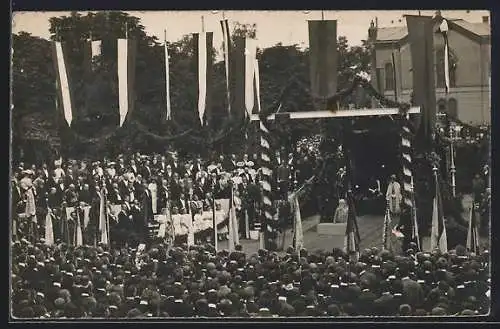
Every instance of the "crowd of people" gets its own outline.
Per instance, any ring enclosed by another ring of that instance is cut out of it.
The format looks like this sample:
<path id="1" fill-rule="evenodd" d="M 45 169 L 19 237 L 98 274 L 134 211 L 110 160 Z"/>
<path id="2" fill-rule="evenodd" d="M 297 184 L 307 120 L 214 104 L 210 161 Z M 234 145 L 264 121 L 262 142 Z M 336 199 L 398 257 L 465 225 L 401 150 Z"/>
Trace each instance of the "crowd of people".
<path id="1" fill-rule="evenodd" d="M 257 219 L 256 209 L 260 191 L 258 184 L 259 178 L 257 155 L 250 158 L 246 153 L 240 157 L 233 155 L 226 157 L 222 155 L 210 162 L 200 158 L 190 159 L 179 159 L 175 153 L 164 155 L 157 154 L 148 156 L 137 153 L 128 157 L 120 155 L 113 161 L 107 159 L 92 162 L 71 160 L 56 160 L 53 167 L 46 164 L 27 166 L 21 162 L 15 170 L 12 180 L 12 210 L 17 216 L 14 221 L 14 236 L 29 236 L 35 239 L 44 235 L 44 219 L 48 211 L 53 215 L 55 239 L 68 243 L 72 242 L 67 231 L 73 231 L 76 224 L 75 217 L 88 217 L 84 223 L 79 223 L 82 227 L 84 244 L 92 245 L 99 241 L 97 234 L 98 228 L 100 193 L 105 193 L 108 204 L 121 205 L 121 212 L 111 220 L 111 234 L 122 231 L 122 236 L 114 236 L 114 242 L 136 241 L 135 245 L 147 238 L 147 228 L 154 216 L 167 209 L 173 214 L 194 214 L 212 207 L 213 199 L 230 198 L 234 184 L 234 196 L 240 200 L 242 208 L 246 210 L 252 223 Z M 64 208 L 74 207 L 79 216 L 65 216 Z M 36 206 L 32 216 L 23 216 L 31 203 Z"/>
<path id="2" fill-rule="evenodd" d="M 119 318 L 228 317 L 409 316 L 472 316 L 489 313 L 490 295 L 490 265 L 488 251 L 477 254 L 468 253 L 462 246 L 448 252 L 415 252 L 413 248 L 400 256 L 375 248 L 363 250 L 357 261 L 352 261 L 341 249 L 309 251 L 302 249 L 298 252 L 290 248 L 283 254 L 262 250 L 250 255 L 245 254 L 239 244 L 233 253 L 223 250 L 216 252 L 212 245 L 183 246 L 171 248 L 162 243 L 155 243 L 145 250 L 128 248 L 110 249 L 105 245 L 73 247 L 64 243 L 48 246 L 41 242 L 31 243 L 24 239 L 14 243 L 12 249 L 12 315 L 17 318 L 63 319 L 92 318 L 115 319 Z"/>

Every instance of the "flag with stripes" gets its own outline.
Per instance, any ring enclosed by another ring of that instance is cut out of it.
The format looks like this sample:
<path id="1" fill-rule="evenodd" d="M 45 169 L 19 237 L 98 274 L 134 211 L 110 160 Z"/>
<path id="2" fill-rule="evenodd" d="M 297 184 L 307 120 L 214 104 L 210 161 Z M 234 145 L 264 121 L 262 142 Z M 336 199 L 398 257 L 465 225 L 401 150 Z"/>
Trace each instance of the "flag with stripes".
<path id="1" fill-rule="evenodd" d="M 355 206 L 351 190 L 347 194 L 348 210 L 348 214 L 346 230 L 345 243 L 345 248 L 346 252 L 350 255 L 354 253 L 359 255 L 360 249 L 360 237 L 358 224 L 357 222 Z"/>
<path id="2" fill-rule="evenodd" d="M 235 245 L 239 244 L 238 226 L 237 221 L 236 212 L 236 208 L 234 198 L 234 186 L 232 186 L 231 189 L 231 197 L 229 205 L 229 209 L 228 232 L 229 247 L 228 248 L 230 252 L 235 250 Z"/>
<path id="3" fill-rule="evenodd" d="M 445 88 L 445 92 L 448 93 L 449 91 L 450 86 L 449 73 L 449 55 L 448 34 L 448 29 L 449 31 L 448 23 L 446 19 L 443 19 L 439 27 L 439 29 L 443 36 L 444 42 L 444 68 Z"/>
<path id="4" fill-rule="evenodd" d="M 431 251 L 437 248 L 442 252 L 447 252 L 447 236 L 445 224 L 440 186 L 438 178 L 437 168 L 434 168 L 435 189 L 435 193 L 433 205 L 432 223 L 431 232 Z"/>
<path id="5" fill-rule="evenodd" d="M 225 68 L 226 80 L 226 94 L 228 106 L 228 113 L 231 114 L 231 103 L 230 80 L 230 68 L 231 46 L 231 38 L 229 28 L 228 20 L 226 19 L 220 21 L 223 37 L 223 52 Z"/>
<path id="6" fill-rule="evenodd" d="M 300 209 L 300 205 L 298 197 L 296 193 L 294 193 L 292 197 L 294 216 L 294 246 L 296 251 L 300 251 L 303 248 L 304 244 L 304 240 L 302 222 L 301 214 Z"/>
<path id="7" fill-rule="evenodd" d="M 170 64 L 169 61 L 168 46 L 166 38 L 166 29 L 165 31 L 164 46 L 165 68 L 165 76 L 166 98 L 166 118 L 167 120 L 171 120 L 171 108 L 170 89 L 170 73 L 169 69 Z"/>
<path id="8" fill-rule="evenodd" d="M 47 212 L 45 220 L 45 232 L 44 236 L 45 240 L 45 244 L 49 245 L 53 245 L 55 241 L 54 237 L 54 233 L 52 217 L 53 216 L 52 212 L 50 208 L 47 208 Z"/>
<path id="9" fill-rule="evenodd" d="M 247 37 L 245 40 L 245 102 L 246 114 L 249 118 L 253 111 L 255 103 L 255 72 L 256 50 L 256 44 L 255 40 Z"/>
<path id="10" fill-rule="evenodd" d="M 479 253 L 479 236 L 477 218 L 477 209 L 475 205 L 471 206 L 467 237 L 466 246 L 467 250 L 468 250 L 477 254 Z"/>
<path id="11" fill-rule="evenodd" d="M 62 109 L 65 119 L 69 126 L 71 126 L 73 120 L 74 112 L 73 100 L 71 86 L 68 61 L 67 60 L 66 45 L 56 40 L 53 44 L 53 59 L 56 76 L 57 96 L 57 104 L 62 105 Z"/>
<path id="12" fill-rule="evenodd" d="M 107 244 L 109 243 L 109 233 L 108 229 L 106 201 L 105 190 L 106 189 L 102 188 L 99 194 L 100 201 L 99 208 L 99 225 L 100 239 L 100 243 Z"/>
<path id="13" fill-rule="evenodd" d="M 197 61 L 198 79 L 198 113 L 201 125 L 203 126 L 207 124 L 207 120 L 211 114 L 211 93 L 213 70 L 212 60 L 213 58 L 213 32 L 202 32 L 193 34 L 194 45 L 196 61 Z"/>
<path id="14" fill-rule="evenodd" d="M 134 108 L 135 102 L 135 95 L 134 91 L 136 60 L 136 40 L 127 38 L 117 40 L 117 58 L 118 80 L 119 109 L 120 119 L 120 127 L 122 126 L 127 116 L 131 114 Z"/>
<path id="15" fill-rule="evenodd" d="M 308 21 L 309 33 L 309 56 L 310 70 L 311 90 L 315 98 L 327 98 L 337 94 L 337 73 L 338 69 L 337 64 L 337 20 L 312 20 Z"/>
<path id="16" fill-rule="evenodd" d="M 387 203 L 386 210 L 384 218 L 383 228 L 382 239 L 382 248 L 385 250 L 390 250 L 390 248 L 389 241 L 390 243 L 389 234 L 391 225 L 390 206 L 388 201 Z"/>

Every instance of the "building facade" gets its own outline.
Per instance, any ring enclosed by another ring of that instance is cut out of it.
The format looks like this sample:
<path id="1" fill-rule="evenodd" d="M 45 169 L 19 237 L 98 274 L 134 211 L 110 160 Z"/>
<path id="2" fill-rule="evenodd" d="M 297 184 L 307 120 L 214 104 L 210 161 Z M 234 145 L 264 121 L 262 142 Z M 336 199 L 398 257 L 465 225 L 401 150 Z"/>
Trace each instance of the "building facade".
<path id="1" fill-rule="evenodd" d="M 450 91 L 445 93 L 444 54 L 444 39 L 438 28 L 442 18 L 438 14 L 434 19 L 434 61 L 436 88 L 437 112 L 446 113 L 450 116 L 470 125 L 489 125 L 491 121 L 490 85 L 491 81 L 491 48 L 489 19 L 485 16 L 482 23 L 472 23 L 459 19 L 448 19 L 448 41 L 450 53 L 449 61 L 450 73 Z M 385 28 L 372 24 L 369 30 L 369 37 L 375 54 L 374 59 L 377 87 L 388 97 L 398 97 L 398 101 L 409 101 L 412 90 L 412 65 L 410 48 L 406 26 L 390 27 Z"/>

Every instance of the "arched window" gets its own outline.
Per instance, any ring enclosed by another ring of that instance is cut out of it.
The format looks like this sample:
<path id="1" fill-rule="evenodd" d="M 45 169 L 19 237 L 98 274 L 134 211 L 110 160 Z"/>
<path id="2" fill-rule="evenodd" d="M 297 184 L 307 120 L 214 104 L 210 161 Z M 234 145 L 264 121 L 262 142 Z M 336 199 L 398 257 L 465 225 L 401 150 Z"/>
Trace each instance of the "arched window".
<path id="1" fill-rule="evenodd" d="M 449 117 L 453 119 L 457 119 L 458 115 L 457 101 L 453 98 L 450 98 L 448 101 L 448 107 L 447 112 Z"/>
<path id="2" fill-rule="evenodd" d="M 444 47 L 437 50 L 436 53 L 436 88 L 445 88 L 445 67 L 444 63 L 445 55 Z M 456 87 L 456 77 L 457 63 L 457 59 L 453 52 L 449 49 L 449 78 L 450 88 Z"/>
<path id="3" fill-rule="evenodd" d="M 446 112 L 447 104 L 445 99 L 439 99 L 438 103 L 437 101 L 438 109 L 438 113 L 444 113 Z"/>
<path id="4" fill-rule="evenodd" d="M 385 90 L 394 90 L 395 87 L 394 82 L 394 69 L 392 63 L 386 63 L 385 66 Z"/>

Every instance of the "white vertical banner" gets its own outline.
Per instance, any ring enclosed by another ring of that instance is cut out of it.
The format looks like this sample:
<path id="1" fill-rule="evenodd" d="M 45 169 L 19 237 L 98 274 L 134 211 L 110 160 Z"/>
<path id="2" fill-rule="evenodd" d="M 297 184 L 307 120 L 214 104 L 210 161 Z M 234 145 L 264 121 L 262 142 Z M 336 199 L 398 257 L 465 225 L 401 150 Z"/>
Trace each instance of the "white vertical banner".
<path id="1" fill-rule="evenodd" d="M 260 78 L 259 63 L 257 59 L 255 59 L 254 68 L 255 66 L 255 89 L 257 101 L 257 107 L 259 114 L 261 110 L 260 91 Z"/>
<path id="2" fill-rule="evenodd" d="M 67 122 L 70 127 L 73 119 L 72 112 L 72 107 L 71 96 L 69 87 L 69 83 L 66 65 L 62 46 L 62 42 L 55 42 L 55 46 L 57 59 L 57 64 L 59 79 L 59 86 L 61 91 L 61 95 L 64 115 Z"/>
<path id="3" fill-rule="evenodd" d="M 247 37 L 245 40 L 245 102 L 246 112 L 248 116 L 251 116 L 254 107 L 255 97 L 254 92 L 255 84 L 254 86 L 255 72 L 256 48 L 255 40 Z"/>
<path id="4" fill-rule="evenodd" d="M 206 32 L 200 32 L 198 35 L 198 69 L 199 87 L 198 106 L 199 118 L 202 126 L 204 124 L 204 119 L 203 121 L 206 105 L 207 83 L 207 36 Z"/>
<path id="5" fill-rule="evenodd" d="M 126 116 L 128 112 L 129 103 L 128 86 L 128 39 L 118 39 L 117 56 L 118 54 L 118 78 L 119 100 L 120 128 L 122 126 L 125 120 Z"/>

